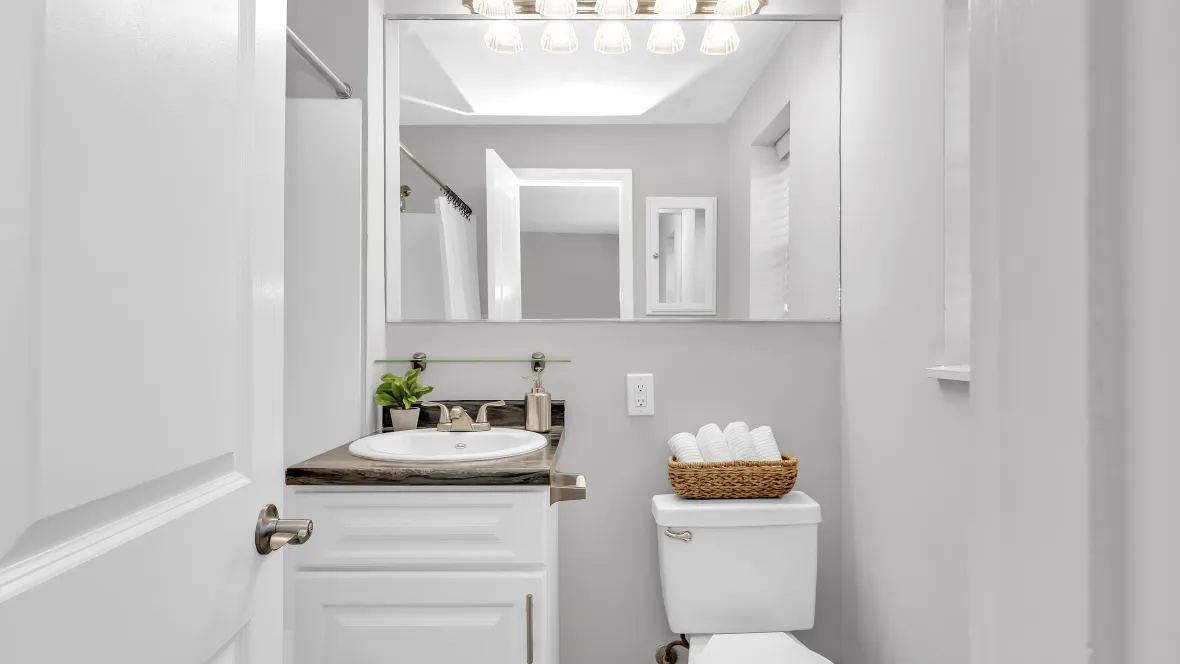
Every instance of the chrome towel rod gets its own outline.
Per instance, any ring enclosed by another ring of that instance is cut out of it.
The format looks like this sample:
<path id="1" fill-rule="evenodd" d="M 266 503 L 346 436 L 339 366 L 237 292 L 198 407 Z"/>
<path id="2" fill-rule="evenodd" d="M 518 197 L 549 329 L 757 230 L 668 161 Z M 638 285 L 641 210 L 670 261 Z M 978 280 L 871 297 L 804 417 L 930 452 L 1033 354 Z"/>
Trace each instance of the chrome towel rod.
<path id="1" fill-rule="evenodd" d="M 336 91 L 337 96 L 342 99 L 349 99 L 352 95 L 352 87 L 343 81 L 331 71 L 328 67 L 288 26 L 286 30 L 287 42 L 322 76 L 331 84 Z"/>

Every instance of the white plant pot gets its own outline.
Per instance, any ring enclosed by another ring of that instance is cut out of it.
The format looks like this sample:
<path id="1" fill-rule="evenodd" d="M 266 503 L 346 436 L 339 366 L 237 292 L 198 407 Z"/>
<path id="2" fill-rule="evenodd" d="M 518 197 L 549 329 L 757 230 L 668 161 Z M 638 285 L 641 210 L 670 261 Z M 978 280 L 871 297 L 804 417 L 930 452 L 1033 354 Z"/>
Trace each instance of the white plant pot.
<path id="1" fill-rule="evenodd" d="M 404 409 L 396 408 L 390 408 L 389 410 L 392 427 L 394 431 L 399 431 L 412 430 L 417 428 L 420 412 L 419 408 Z"/>

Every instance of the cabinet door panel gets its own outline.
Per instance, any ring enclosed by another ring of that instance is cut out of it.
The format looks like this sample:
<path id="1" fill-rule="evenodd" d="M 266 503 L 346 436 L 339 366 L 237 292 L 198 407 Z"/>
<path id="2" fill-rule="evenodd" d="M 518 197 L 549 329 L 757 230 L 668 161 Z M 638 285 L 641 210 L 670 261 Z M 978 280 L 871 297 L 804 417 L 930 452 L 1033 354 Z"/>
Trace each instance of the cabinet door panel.
<path id="1" fill-rule="evenodd" d="M 479 662 L 483 664 L 528 664 L 528 643 L 527 596 L 532 595 L 533 664 L 546 664 L 547 636 L 546 578 L 544 572 L 511 573 L 399 572 L 297 572 L 295 584 L 295 664 L 323 664 L 327 662 L 346 662 L 350 664 L 452 664 L 456 662 Z"/>

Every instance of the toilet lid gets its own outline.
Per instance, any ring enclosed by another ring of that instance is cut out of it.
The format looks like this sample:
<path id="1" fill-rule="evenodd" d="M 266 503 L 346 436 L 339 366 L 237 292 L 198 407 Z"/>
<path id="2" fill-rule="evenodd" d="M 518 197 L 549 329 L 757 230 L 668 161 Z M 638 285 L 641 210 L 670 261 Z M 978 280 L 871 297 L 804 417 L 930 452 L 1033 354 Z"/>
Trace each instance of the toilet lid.
<path id="1" fill-rule="evenodd" d="M 830 660 L 810 650 L 789 634 L 782 632 L 775 633 L 719 634 L 690 638 L 689 664 L 831 664 Z"/>

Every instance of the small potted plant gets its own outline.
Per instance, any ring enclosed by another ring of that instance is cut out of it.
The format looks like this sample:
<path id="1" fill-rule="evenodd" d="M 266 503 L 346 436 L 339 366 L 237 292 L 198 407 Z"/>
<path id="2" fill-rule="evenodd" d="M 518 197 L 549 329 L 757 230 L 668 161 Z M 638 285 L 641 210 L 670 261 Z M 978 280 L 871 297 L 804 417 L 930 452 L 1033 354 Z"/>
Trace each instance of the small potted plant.
<path id="1" fill-rule="evenodd" d="M 414 406 L 421 398 L 433 390 L 433 386 L 423 386 L 420 380 L 421 369 L 411 369 L 403 377 L 385 373 L 381 378 L 382 382 L 377 389 L 373 401 L 383 408 L 388 407 L 393 430 L 397 431 L 417 429 L 420 409 Z"/>

